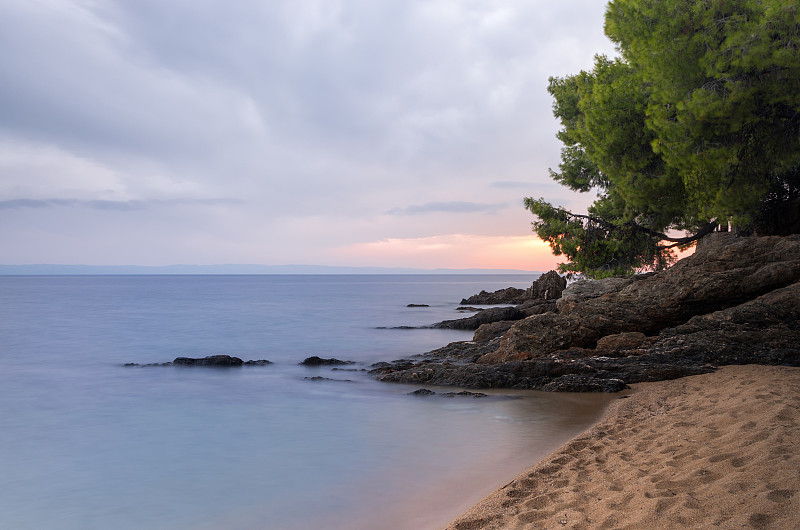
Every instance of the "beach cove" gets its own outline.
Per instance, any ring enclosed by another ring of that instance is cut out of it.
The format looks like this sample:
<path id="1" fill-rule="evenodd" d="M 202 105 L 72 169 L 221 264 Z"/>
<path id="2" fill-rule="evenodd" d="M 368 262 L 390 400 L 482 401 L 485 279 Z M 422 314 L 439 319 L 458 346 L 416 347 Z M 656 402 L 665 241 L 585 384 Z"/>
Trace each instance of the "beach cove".
<path id="1" fill-rule="evenodd" d="M 577 282 L 558 293 L 555 300 L 527 299 L 544 276 L 525 292 L 512 291 L 519 314 L 511 321 L 483 322 L 477 327 L 473 341 L 449 345 L 424 355 L 420 361 L 389 364 L 375 371 L 382 381 L 446 384 L 471 388 L 523 388 L 580 392 L 625 392 L 609 406 L 601 422 L 504 486 L 447 527 L 452 530 L 475 528 L 703 528 L 708 527 L 797 528 L 800 518 L 797 501 L 800 461 L 794 447 L 800 410 L 800 350 L 797 345 L 800 310 L 800 238 L 796 237 L 743 237 L 722 233 L 705 240 L 696 253 L 666 270 L 633 277 Z M 505 296 L 509 289 L 482 296 Z"/>

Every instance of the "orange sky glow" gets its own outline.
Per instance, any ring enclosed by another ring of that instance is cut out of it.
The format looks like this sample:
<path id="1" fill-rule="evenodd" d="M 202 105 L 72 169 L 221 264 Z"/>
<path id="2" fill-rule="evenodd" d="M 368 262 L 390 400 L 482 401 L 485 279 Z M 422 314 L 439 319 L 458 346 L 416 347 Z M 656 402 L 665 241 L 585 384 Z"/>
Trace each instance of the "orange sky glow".
<path id="1" fill-rule="evenodd" d="M 368 262 L 377 266 L 393 267 L 462 268 L 513 269 L 536 271 L 546 271 L 554 269 L 561 260 L 553 255 L 548 245 L 533 235 L 519 236 L 483 236 L 463 234 L 454 234 L 421 238 L 399 239 L 388 239 L 342 247 L 334 252 L 339 260 L 355 263 Z"/>

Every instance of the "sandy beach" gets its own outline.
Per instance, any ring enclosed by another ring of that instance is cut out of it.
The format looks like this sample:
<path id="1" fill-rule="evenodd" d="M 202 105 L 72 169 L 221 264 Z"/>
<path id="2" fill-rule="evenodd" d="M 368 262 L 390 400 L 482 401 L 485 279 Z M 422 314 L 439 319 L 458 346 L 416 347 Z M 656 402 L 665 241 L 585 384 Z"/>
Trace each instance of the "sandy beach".
<path id="1" fill-rule="evenodd" d="M 632 392 L 612 403 L 601 421 L 495 492 L 446 527 L 450 530 L 514 528 L 630 529 L 709 528 L 759 528 L 782 529 L 800 528 L 800 451 L 796 448 L 800 435 L 800 368 L 749 365 L 724 367 L 714 373 L 661 382 L 636 384 Z"/>

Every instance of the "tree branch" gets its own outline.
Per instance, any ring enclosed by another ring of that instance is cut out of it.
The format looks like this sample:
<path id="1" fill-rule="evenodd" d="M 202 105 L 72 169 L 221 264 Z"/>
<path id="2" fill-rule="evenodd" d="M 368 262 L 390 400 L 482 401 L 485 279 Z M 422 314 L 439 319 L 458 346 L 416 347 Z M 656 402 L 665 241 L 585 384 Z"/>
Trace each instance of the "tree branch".
<path id="1" fill-rule="evenodd" d="M 666 234 L 649 229 L 633 222 L 629 222 L 624 225 L 636 229 L 662 241 L 667 241 L 673 244 L 661 247 L 667 249 L 690 243 L 698 240 L 712 232 L 718 225 L 717 220 L 712 220 L 693 235 L 679 238 L 671 237 Z M 585 219 L 603 226 L 610 229 L 616 228 L 620 225 L 615 225 L 606 221 L 601 218 L 590 215 L 576 214 L 563 209 L 554 207 L 553 209 L 562 214 L 573 217 Z"/>

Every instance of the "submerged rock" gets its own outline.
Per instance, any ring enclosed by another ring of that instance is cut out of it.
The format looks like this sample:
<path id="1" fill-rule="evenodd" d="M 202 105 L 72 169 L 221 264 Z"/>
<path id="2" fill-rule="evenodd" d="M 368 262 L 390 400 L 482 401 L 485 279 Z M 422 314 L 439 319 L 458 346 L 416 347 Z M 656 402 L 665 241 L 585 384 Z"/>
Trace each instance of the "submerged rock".
<path id="1" fill-rule="evenodd" d="M 345 361 L 334 358 L 330 358 L 326 359 L 316 356 L 312 356 L 303 360 L 300 365 L 310 366 L 333 365 L 343 365 L 354 364 L 354 361 Z"/>
<path id="2" fill-rule="evenodd" d="M 269 365 L 274 364 L 268 360 L 251 360 L 244 362 L 240 358 L 227 355 L 214 355 L 202 358 L 178 357 L 171 362 L 142 364 L 134 363 L 126 363 L 122 366 L 129 367 L 176 366 L 200 366 L 223 367 L 249 365 Z"/>
<path id="3" fill-rule="evenodd" d="M 261 366 L 265 365 L 269 365 L 273 364 L 271 361 L 262 359 L 260 360 L 249 360 L 243 363 L 246 365 L 257 365 Z"/>
<path id="4" fill-rule="evenodd" d="M 431 396 L 446 397 L 450 398 L 455 397 L 468 397 L 477 398 L 488 397 L 488 395 L 484 393 L 467 391 L 451 392 L 438 393 L 428 389 L 421 388 L 408 394 L 410 395 L 419 396 Z"/>
<path id="5" fill-rule="evenodd" d="M 240 366 L 245 363 L 240 358 L 227 355 L 214 355 L 202 358 L 178 357 L 172 361 L 172 365 L 197 366 L 217 366 L 221 367 L 236 366 Z"/>

